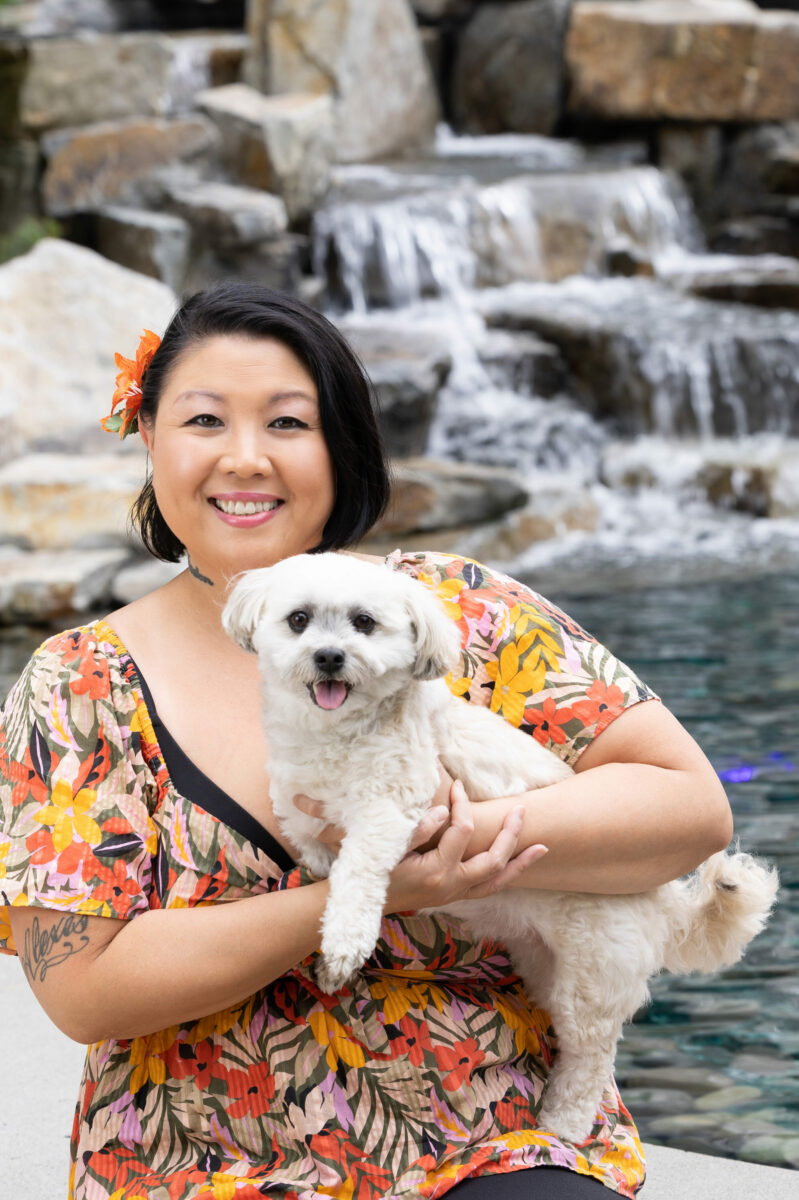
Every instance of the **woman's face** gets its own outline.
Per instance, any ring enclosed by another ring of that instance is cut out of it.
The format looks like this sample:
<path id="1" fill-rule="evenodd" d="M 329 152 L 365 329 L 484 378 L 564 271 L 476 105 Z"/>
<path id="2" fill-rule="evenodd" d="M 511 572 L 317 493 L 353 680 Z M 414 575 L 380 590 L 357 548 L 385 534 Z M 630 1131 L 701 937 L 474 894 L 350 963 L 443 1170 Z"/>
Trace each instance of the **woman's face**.
<path id="1" fill-rule="evenodd" d="M 335 500 L 333 464 L 322 433 L 316 386 L 306 368 L 289 348 L 277 340 L 224 335 L 211 337 L 182 354 L 167 377 L 153 424 L 141 423 L 142 437 L 150 452 L 154 492 L 165 521 L 187 549 L 192 565 L 214 582 L 224 582 L 238 571 L 267 565 L 318 545 Z"/>

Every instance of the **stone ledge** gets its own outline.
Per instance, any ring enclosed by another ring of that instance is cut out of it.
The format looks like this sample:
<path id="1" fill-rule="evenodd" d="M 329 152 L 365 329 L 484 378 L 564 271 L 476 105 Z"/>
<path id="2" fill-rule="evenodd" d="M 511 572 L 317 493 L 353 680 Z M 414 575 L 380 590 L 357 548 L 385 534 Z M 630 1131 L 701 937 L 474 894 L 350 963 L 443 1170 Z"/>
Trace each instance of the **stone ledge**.
<path id="1" fill-rule="evenodd" d="M 566 43 L 566 61 L 570 84 L 569 110 L 580 115 L 613 119 L 650 120 L 666 119 L 740 122 L 790 119 L 799 113 L 799 12 L 765 11 L 730 0 L 698 5 L 682 0 L 645 0 L 634 4 L 601 0 L 580 0 L 573 7 Z"/>
<path id="2" fill-rule="evenodd" d="M 639 1194 L 642 1200 L 676 1200 L 683 1197 L 701 1196 L 703 1200 L 789 1200 L 795 1200 L 799 1189 L 799 1175 L 794 1171 L 729 1159 L 725 1159 L 644 1143 L 644 1149 L 647 1161 L 647 1181 Z"/>

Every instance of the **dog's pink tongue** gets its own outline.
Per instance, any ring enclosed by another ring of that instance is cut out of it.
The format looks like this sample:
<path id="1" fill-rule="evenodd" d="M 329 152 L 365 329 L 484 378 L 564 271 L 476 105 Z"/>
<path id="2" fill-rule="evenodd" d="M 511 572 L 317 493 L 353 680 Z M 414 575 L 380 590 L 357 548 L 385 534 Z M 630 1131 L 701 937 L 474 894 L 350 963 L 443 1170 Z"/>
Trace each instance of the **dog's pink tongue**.
<path id="1" fill-rule="evenodd" d="M 346 685 L 340 681 L 324 681 L 316 685 L 315 695 L 317 702 L 322 709 L 331 710 L 336 709 L 344 702 L 347 692 Z"/>

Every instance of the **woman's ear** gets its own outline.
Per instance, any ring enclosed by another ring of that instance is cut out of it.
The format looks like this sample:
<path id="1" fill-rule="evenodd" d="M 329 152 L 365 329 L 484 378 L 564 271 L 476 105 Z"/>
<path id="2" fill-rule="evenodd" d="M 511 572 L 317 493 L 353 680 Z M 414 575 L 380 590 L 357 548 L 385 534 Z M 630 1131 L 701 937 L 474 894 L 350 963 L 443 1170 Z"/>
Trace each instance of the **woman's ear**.
<path id="1" fill-rule="evenodd" d="M 138 421 L 138 431 L 144 445 L 149 455 L 151 450 L 152 440 L 152 425 L 148 422 L 143 421 L 140 414 Z"/>
<path id="2" fill-rule="evenodd" d="M 235 643 L 252 654 L 257 652 L 253 640 L 255 632 L 266 611 L 269 590 L 268 577 L 271 568 L 262 568 L 245 572 L 235 577 L 231 582 L 232 588 L 222 614 L 222 624 L 225 631 Z"/>
<path id="3" fill-rule="evenodd" d="M 408 579 L 409 586 L 406 602 L 415 641 L 416 655 L 412 677 L 423 682 L 443 677 L 458 664 L 461 648 L 460 635 L 454 623 L 447 617 L 435 595 L 423 583 Z"/>

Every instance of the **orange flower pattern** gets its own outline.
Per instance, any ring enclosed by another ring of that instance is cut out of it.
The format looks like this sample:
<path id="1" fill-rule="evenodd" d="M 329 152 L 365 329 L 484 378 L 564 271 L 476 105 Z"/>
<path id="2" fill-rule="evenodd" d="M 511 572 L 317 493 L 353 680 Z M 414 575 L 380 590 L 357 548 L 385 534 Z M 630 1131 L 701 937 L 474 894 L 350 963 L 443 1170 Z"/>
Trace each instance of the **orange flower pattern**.
<path id="1" fill-rule="evenodd" d="M 331 998 L 315 987 L 311 958 L 232 1009 L 138 1038 L 89 1046 L 72 1131 L 69 1200 L 257 1200 L 272 1190 L 295 1200 L 441 1196 L 466 1177 L 555 1163 L 594 1177 L 621 1196 L 634 1197 L 645 1176 L 638 1131 L 613 1085 L 606 1090 L 591 1136 L 579 1148 L 536 1126 L 536 1114 L 557 1042 L 547 1014 L 530 1003 L 500 943 L 474 944 L 456 919 L 415 914 L 385 919 L 376 951 L 349 988 Z M 109 626 L 102 621 L 52 637 L 37 651 L 6 702 L 0 734 L 0 951 L 16 953 L 6 906 L 32 905 L 129 920 L 153 908 L 184 908 L 300 886 L 310 879 L 300 867 L 284 873 L 255 843 L 178 793 L 165 767 L 132 660 Z M 486 705 L 573 764 L 591 740 L 628 706 L 654 696 L 635 675 L 558 609 L 514 580 L 468 560 L 439 554 L 395 555 L 387 565 L 417 577 L 439 595 L 462 636 L 462 663 L 449 682 L 463 702 Z"/>

